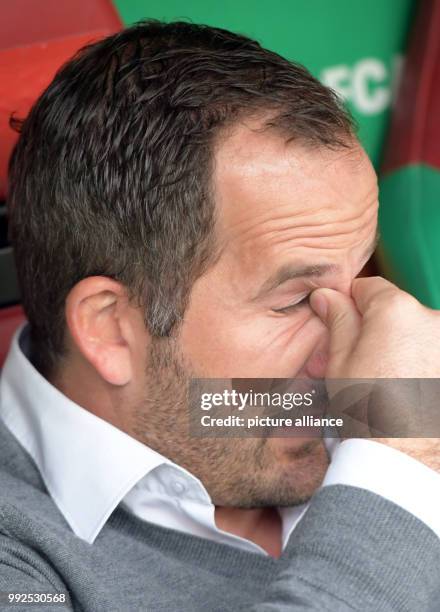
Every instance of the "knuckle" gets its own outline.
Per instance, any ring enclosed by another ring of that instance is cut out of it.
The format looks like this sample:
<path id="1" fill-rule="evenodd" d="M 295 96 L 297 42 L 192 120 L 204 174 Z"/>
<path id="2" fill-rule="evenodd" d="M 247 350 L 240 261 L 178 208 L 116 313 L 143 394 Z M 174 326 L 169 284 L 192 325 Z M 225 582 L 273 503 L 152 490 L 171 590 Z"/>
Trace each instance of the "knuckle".
<path id="1" fill-rule="evenodd" d="M 393 288 L 391 289 L 386 289 L 375 297 L 370 304 L 372 310 L 381 310 L 384 315 L 387 316 L 393 320 L 404 318 L 413 314 L 416 309 L 420 306 L 419 302 L 412 296 L 405 292 L 398 289 Z"/>
<path id="2" fill-rule="evenodd" d="M 407 293 L 400 290 L 390 292 L 389 296 L 386 296 L 391 308 L 392 307 L 399 310 L 411 310 L 419 305 L 418 301 L 414 297 Z"/>

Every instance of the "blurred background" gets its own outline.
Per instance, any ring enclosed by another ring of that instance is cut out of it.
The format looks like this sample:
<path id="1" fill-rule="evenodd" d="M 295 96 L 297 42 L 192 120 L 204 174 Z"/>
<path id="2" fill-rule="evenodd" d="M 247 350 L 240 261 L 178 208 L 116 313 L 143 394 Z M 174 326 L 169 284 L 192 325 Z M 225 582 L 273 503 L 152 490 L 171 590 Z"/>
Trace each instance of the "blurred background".
<path id="1" fill-rule="evenodd" d="M 7 188 L 6 164 L 17 135 L 9 127 L 9 116 L 24 117 L 34 101 L 51 80 L 56 70 L 81 46 L 144 18 L 167 20 L 184 19 L 225 28 L 245 34 L 286 57 L 303 64 L 320 80 L 337 91 L 349 107 L 359 126 L 359 137 L 379 173 L 381 192 L 380 220 L 381 242 L 377 253 L 367 271 L 384 275 L 431 307 L 440 309 L 440 0 L 370 0 L 364 3 L 348 0 L 162 0 L 0 0 L 0 366 L 8 347 L 11 334 L 23 317 L 14 269 L 12 250 L 8 243 L 6 206 Z"/>

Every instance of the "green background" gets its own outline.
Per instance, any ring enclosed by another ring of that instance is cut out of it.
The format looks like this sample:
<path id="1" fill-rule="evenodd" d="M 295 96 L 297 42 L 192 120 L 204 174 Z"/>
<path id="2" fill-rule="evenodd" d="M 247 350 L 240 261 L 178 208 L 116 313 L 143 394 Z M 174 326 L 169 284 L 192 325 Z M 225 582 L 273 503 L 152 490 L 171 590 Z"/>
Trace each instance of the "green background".
<path id="1" fill-rule="evenodd" d="M 163 20 L 188 19 L 192 21 L 222 27 L 245 34 L 256 39 L 263 45 L 292 60 L 302 63 L 316 76 L 342 93 L 358 123 L 360 138 L 377 168 L 388 119 L 393 83 L 405 43 L 415 4 L 413 0 L 227 0 L 219 2 L 203 0 L 113 0 L 124 22 L 129 24 L 144 18 L 154 18 Z"/>
<path id="2" fill-rule="evenodd" d="M 402 288 L 412 293 L 423 303 L 434 308 L 440 309 L 440 251 L 439 247 L 440 219 L 440 173 L 437 169 L 421 163 L 406 165 L 383 177 L 380 184 L 381 192 L 381 205 L 379 209 L 379 220 L 382 237 L 380 249 L 380 259 L 385 275 Z"/>

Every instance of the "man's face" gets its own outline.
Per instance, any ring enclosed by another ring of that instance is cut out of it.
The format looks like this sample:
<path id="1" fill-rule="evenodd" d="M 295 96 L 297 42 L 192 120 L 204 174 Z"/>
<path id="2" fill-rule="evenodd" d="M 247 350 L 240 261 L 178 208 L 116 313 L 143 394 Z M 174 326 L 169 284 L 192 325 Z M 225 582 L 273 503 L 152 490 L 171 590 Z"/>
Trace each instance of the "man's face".
<path id="1" fill-rule="evenodd" d="M 327 467 L 328 457 L 322 442 L 295 438 L 243 439 L 191 439 L 187 434 L 185 395 L 188 378 L 268 378 L 321 377 L 325 374 L 328 331 L 310 308 L 307 297 L 316 287 L 328 287 L 350 295 L 351 284 L 371 255 L 375 240 L 378 200 L 376 176 L 364 151 L 355 143 L 348 149 L 310 148 L 295 142 L 287 144 L 277 135 L 241 125 L 217 145 L 213 180 L 217 214 L 216 238 L 222 252 L 217 263 L 195 282 L 176 344 L 156 344 L 149 367 L 148 403 L 137 410 L 137 434 L 145 441 L 201 478 L 216 504 L 252 507 L 263 505 L 292 505 L 307 500 L 320 483 Z"/>

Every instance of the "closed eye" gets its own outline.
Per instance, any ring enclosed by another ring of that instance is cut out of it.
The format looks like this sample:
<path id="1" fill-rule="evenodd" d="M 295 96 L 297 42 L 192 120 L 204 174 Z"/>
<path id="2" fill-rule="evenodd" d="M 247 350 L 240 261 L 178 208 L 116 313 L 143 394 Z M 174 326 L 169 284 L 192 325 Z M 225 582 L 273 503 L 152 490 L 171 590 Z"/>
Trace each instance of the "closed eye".
<path id="1" fill-rule="evenodd" d="M 308 305 L 309 301 L 310 293 L 309 293 L 300 301 L 289 305 L 285 307 L 277 309 L 273 309 L 275 313 L 287 314 L 291 314 L 289 313 L 295 312 Z"/>

